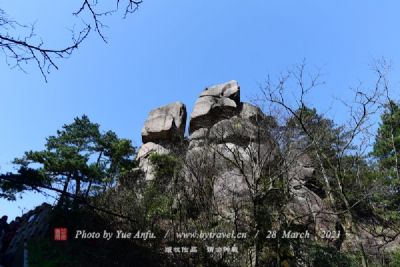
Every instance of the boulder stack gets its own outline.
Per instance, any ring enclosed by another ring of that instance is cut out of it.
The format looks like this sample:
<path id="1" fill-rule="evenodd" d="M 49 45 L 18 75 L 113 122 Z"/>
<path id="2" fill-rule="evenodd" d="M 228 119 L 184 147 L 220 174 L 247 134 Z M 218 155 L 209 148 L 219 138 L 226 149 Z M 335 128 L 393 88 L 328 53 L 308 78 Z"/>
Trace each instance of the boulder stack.
<path id="1" fill-rule="evenodd" d="M 190 126 L 189 133 L 191 134 L 200 129 L 205 128 L 209 128 L 219 120 L 231 117 L 237 113 L 240 102 L 240 87 L 236 81 L 229 81 L 229 82 L 209 87 L 202 92 L 196 102 L 190 118 Z"/>
<path id="2" fill-rule="evenodd" d="M 186 108 L 184 104 L 178 102 L 154 109 L 150 112 L 142 131 L 143 144 L 138 152 L 137 158 L 140 163 L 140 167 L 145 174 L 146 180 L 154 180 L 153 169 L 149 157 L 152 153 L 165 154 L 176 153 L 177 143 L 183 144 L 183 150 L 179 154 L 185 162 L 183 172 L 189 191 L 194 199 L 202 194 L 211 194 L 204 199 L 210 200 L 215 213 L 222 218 L 234 218 L 245 221 L 249 214 L 234 214 L 238 207 L 251 207 L 252 203 L 252 185 L 257 177 L 268 171 L 268 166 L 272 166 L 277 158 L 281 157 L 279 149 L 270 131 L 277 126 L 275 119 L 266 115 L 257 107 L 251 104 L 241 102 L 240 95 L 240 87 L 235 80 L 208 87 L 200 93 L 190 117 L 190 122 L 188 142 L 183 142 L 186 122 Z M 285 209 L 286 216 L 294 219 L 293 224 L 309 225 L 319 230 L 334 229 L 338 219 L 320 197 L 306 186 L 308 177 L 313 175 L 314 171 L 306 154 L 295 154 L 301 150 L 292 149 L 292 153 L 285 160 L 290 164 L 288 186 L 292 196 Z M 235 162 L 242 165 L 235 167 Z M 263 161 L 263 165 L 258 164 Z"/>
<path id="3" fill-rule="evenodd" d="M 162 142 L 171 142 L 183 139 L 185 130 L 187 113 L 186 112 L 186 108 L 184 104 L 180 102 L 176 102 L 155 109 L 150 112 L 148 117 L 142 130 L 142 143 L 153 142 L 157 143 Z"/>
<path id="4" fill-rule="evenodd" d="M 170 148 L 174 146 L 174 144 L 181 142 L 184 138 L 184 134 L 186 126 L 186 121 L 187 117 L 186 106 L 180 102 L 176 102 L 151 110 L 142 130 L 142 140 L 143 144 L 140 148 L 137 155 L 137 160 L 139 160 L 139 166 L 145 175 L 146 180 L 154 180 L 154 171 L 149 158 L 152 153 L 163 154 L 170 154 Z"/>

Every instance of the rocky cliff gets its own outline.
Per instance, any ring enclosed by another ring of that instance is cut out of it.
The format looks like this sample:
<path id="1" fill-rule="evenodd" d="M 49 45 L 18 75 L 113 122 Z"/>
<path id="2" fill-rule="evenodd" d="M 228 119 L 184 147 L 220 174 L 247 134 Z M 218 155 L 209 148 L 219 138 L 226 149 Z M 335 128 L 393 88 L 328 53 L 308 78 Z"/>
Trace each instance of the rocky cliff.
<path id="1" fill-rule="evenodd" d="M 237 220 L 244 225 L 248 217 L 248 212 L 259 192 L 257 187 L 261 177 L 278 161 L 282 164 L 282 160 L 287 161 L 289 167 L 284 171 L 288 174 L 287 183 L 287 189 L 290 199 L 285 205 L 283 211 L 292 223 L 304 226 L 316 233 L 324 231 L 335 230 L 339 221 L 337 217 L 323 199 L 306 186 L 307 179 L 314 174 L 314 169 L 307 161 L 307 156 L 301 151 L 294 149 L 282 157 L 283 153 L 279 148 L 271 133 L 277 125 L 274 119 L 266 115 L 256 106 L 249 103 L 240 102 L 240 87 L 236 81 L 229 82 L 212 86 L 204 89 L 195 103 L 189 122 L 189 134 L 185 137 L 186 110 L 185 105 L 178 102 L 169 104 L 151 111 L 142 130 L 142 136 L 143 144 L 140 148 L 137 157 L 146 180 L 154 180 L 154 170 L 149 159 L 151 153 L 165 154 L 176 153 L 177 143 L 181 144 L 179 154 L 184 156 L 184 175 L 192 195 L 204 195 L 216 216 L 232 221 Z M 270 188 L 272 193 L 275 181 L 271 178 Z"/>
<path id="2" fill-rule="evenodd" d="M 241 101 L 239 84 L 234 80 L 225 83 L 207 87 L 200 94 L 190 115 L 188 135 L 185 134 L 187 112 L 185 105 L 179 102 L 169 104 L 151 111 L 142 130 L 143 145 L 139 149 L 137 157 L 146 180 L 154 180 L 154 169 L 149 159 L 151 153 L 178 155 L 184 161 L 183 174 L 188 195 L 187 199 L 193 198 L 202 199 L 206 212 L 220 219 L 232 222 L 246 230 L 246 225 L 251 224 L 252 216 L 251 211 L 259 198 L 269 201 L 272 207 L 275 200 L 284 196 L 274 196 L 275 182 L 283 177 L 285 198 L 283 206 L 279 210 L 288 226 L 309 230 L 317 241 L 347 251 L 359 251 L 361 246 L 369 255 L 377 255 L 385 243 L 383 239 L 374 237 L 365 230 L 365 225 L 359 227 L 342 216 L 335 209 L 324 191 L 323 186 L 310 186 L 310 181 L 317 181 L 316 172 L 317 167 L 301 144 L 294 142 L 284 151 L 273 133 L 279 128 L 274 118 L 264 114 L 259 107 Z M 281 172 L 279 179 L 270 173 L 278 164 Z M 269 186 L 261 186 L 259 182 L 266 183 L 260 177 L 270 176 Z M 337 233 L 336 239 L 326 238 L 326 233 Z M 388 243 L 387 247 L 394 247 L 399 241 Z M 271 225 L 271 228 L 279 228 L 279 225 Z M 177 195 L 177 200 L 182 197 Z"/>

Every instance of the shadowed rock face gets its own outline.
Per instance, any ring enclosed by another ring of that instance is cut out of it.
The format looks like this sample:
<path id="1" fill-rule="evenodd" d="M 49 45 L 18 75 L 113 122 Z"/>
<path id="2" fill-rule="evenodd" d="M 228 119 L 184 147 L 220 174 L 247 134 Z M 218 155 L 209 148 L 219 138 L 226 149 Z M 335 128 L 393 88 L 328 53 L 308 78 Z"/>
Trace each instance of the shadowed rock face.
<path id="1" fill-rule="evenodd" d="M 158 142 L 167 141 L 169 142 L 183 139 L 185 130 L 187 113 L 186 112 L 186 108 L 184 104 L 179 102 L 175 102 L 155 109 L 150 112 L 148 117 L 142 130 L 142 143 L 153 142 Z"/>

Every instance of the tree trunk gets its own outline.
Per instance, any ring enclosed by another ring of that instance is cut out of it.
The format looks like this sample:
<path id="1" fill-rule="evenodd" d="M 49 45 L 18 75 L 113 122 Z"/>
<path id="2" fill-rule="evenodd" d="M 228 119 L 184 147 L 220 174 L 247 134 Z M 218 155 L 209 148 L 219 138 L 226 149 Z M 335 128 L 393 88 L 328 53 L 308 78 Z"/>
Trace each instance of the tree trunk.
<path id="1" fill-rule="evenodd" d="M 68 189 L 68 185 L 69 185 L 71 179 L 71 175 L 68 175 L 63 187 L 62 193 L 59 200 L 57 205 L 58 207 L 62 207 L 63 206 L 67 196 L 66 195 Z"/>
<path id="2" fill-rule="evenodd" d="M 76 182 L 76 186 L 75 195 L 77 197 L 79 197 L 81 189 L 81 179 L 78 177 L 75 178 Z"/>
<path id="3" fill-rule="evenodd" d="M 361 261 L 362 259 L 362 267 L 368 267 L 368 263 L 366 259 L 366 256 L 362 243 L 359 243 L 359 244 L 362 254 Z"/>
<path id="4" fill-rule="evenodd" d="M 89 179 L 89 184 L 85 194 L 85 198 L 87 198 L 89 194 L 93 181 L 93 180 L 90 176 Z M 99 155 L 96 162 L 96 167 L 99 167 L 100 161 L 103 154 L 103 152 L 102 150 L 99 154 Z"/>
<path id="5" fill-rule="evenodd" d="M 89 193 L 91 188 L 92 182 L 92 180 L 90 180 L 88 187 L 85 194 L 85 198 L 88 198 Z"/>
<path id="6" fill-rule="evenodd" d="M 394 152 L 395 162 L 396 176 L 397 180 L 400 180 L 400 173 L 399 175 L 400 168 L 398 160 L 398 155 L 395 144 L 393 131 L 393 127 L 391 127 L 391 139 L 392 147 Z"/>
<path id="7" fill-rule="evenodd" d="M 253 214 L 255 222 L 255 229 L 256 233 L 255 244 L 254 248 L 255 248 L 254 266 L 257 267 L 259 266 L 259 244 L 258 239 L 259 241 L 258 222 L 257 201 L 258 201 L 257 198 L 253 201 Z"/>
<path id="8" fill-rule="evenodd" d="M 321 171 L 323 175 L 324 180 L 326 189 L 327 190 L 327 194 L 331 203 L 334 208 L 335 206 L 335 200 L 332 194 L 332 190 L 330 185 L 329 182 L 328 176 L 323 165 L 322 160 L 318 151 L 316 151 L 316 155 L 321 169 Z"/>
<path id="9" fill-rule="evenodd" d="M 73 209 L 77 209 L 78 207 L 81 191 L 81 178 L 79 177 L 75 177 L 76 184 L 75 193 L 75 197 L 73 201 Z"/>

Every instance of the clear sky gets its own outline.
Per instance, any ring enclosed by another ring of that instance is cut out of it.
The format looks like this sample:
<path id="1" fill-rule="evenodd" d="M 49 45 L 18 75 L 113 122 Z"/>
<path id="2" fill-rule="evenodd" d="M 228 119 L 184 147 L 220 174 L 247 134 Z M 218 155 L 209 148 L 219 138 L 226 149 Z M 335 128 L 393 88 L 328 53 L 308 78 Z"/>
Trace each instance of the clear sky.
<path id="1" fill-rule="evenodd" d="M 103 130 L 114 130 L 119 136 L 132 139 L 135 145 L 140 146 L 140 131 L 150 109 L 175 101 L 183 101 L 190 112 L 198 95 L 206 86 L 234 79 L 241 84 L 243 100 L 252 99 L 269 73 L 274 78 L 282 71 L 306 59 L 310 67 L 321 67 L 326 85 L 313 95 L 312 101 L 317 108 L 327 108 L 333 96 L 346 96 L 349 87 L 357 85 L 361 81 L 371 85 L 375 77 L 368 67 L 373 59 L 385 57 L 393 61 L 393 84 L 398 85 L 400 57 L 399 17 L 400 2 L 396 0 L 389 1 L 363 0 L 250 0 L 246 1 L 232 0 L 145 0 L 139 11 L 123 20 L 120 15 L 107 18 L 108 29 L 104 30 L 109 42 L 104 44 L 97 35 L 92 35 L 71 58 L 59 62 L 59 70 L 51 73 L 46 84 L 36 68 L 27 67 L 29 75 L 9 68 L 0 53 L 0 173 L 13 170 L 11 159 L 22 155 L 24 151 L 42 149 L 46 137 L 52 134 L 64 124 L 72 122 L 74 117 L 86 114 L 95 122 L 100 123 Z M 71 15 L 78 7 L 80 1 L 22 0 L 0 0 L 0 6 L 14 19 L 23 23 L 35 23 L 38 34 L 52 45 L 61 45 L 69 40 L 70 34 L 69 29 L 81 22 Z M 0 215 L 6 213 L 12 218 L 46 199 L 38 194 L 23 194 L 23 199 L 14 202 L 0 201 Z M 338 109 L 335 114 L 340 118 L 346 115 Z"/>

